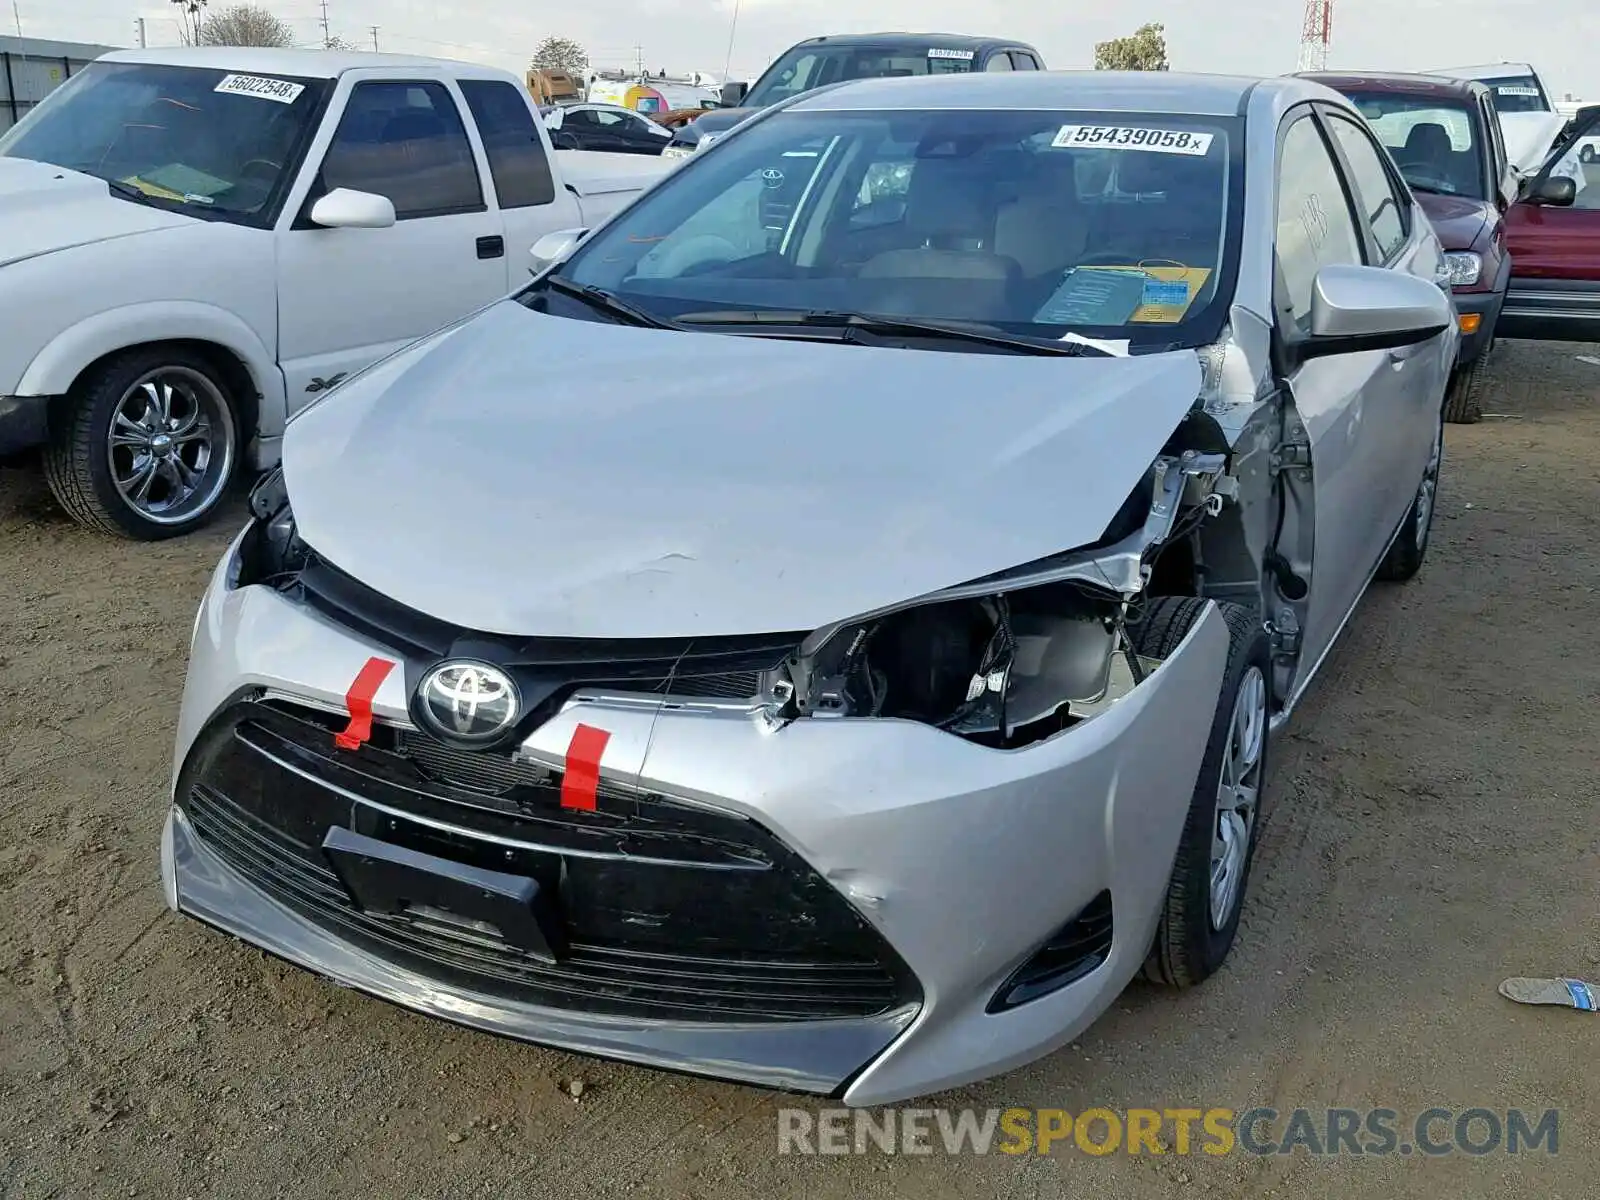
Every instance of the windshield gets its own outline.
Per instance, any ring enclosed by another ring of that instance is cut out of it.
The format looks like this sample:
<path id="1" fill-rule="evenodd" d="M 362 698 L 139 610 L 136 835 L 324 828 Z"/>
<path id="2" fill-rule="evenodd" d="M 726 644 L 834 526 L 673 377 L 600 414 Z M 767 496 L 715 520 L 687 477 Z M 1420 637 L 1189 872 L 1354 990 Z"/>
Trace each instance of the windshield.
<path id="1" fill-rule="evenodd" d="M 1537 78 L 1531 75 L 1482 80 L 1490 90 L 1496 110 L 1503 113 L 1548 112 L 1552 109 Z"/>
<path id="2" fill-rule="evenodd" d="M 248 76 L 216 70 L 136 63 L 95 62 L 69 80 L 0 140 L 0 155 L 39 161 L 127 185 L 121 194 L 203 215 L 253 217 L 263 213 L 293 166 L 326 81 Z"/>
<path id="3" fill-rule="evenodd" d="M 754 86 L 744 104 L 750 107 L 768 107 L 797 94 L 833 83 L 852 79 L 972 72 L 977 57 L 974 50 L 929 46 L 806 45 L 792 48 L 764 73 Z"/>
<path id="4" fill-rule="evenodd" d="M 652 189 L 584 244 L 561 271 L 573 284 L 601 289 L 658 318 L 684 319 L 713 310 L 843 311 L 940 321 L 976 322 L 1030 337 L 1061 338 L 1067 331 L 1147 345 L 1205 344 L 1216 337 L 1230 291 L 1239 180 L 1236 120 L 1167 115 L 1032 111 L 879 112 L 789 110 L 759 120 Z"/>
<path id="5" fill-rule="evenodd" d="M 1464 103 L 1444 100 L 1436 96 L 1398 94 L 1391 92 L 1348 92 L 1349 97 L 1392 156 L 1408 183 L 1416 189 L 1483 200 L 1488 195 L 1483 162 L 1471 109 Z"/>

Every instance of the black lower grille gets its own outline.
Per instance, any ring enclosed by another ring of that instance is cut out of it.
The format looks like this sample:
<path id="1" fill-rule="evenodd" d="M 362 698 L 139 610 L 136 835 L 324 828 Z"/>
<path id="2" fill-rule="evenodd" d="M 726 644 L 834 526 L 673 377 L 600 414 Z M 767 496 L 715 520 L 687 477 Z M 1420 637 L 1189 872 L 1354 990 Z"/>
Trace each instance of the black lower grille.
<path id="1" fill-rule="evenodd" d="M 443 984 L 553 1008 L 671 1020 L 762 1022 L 873 1016 L 920 1002 L 916 981 L 883 939 L 837 891 L 770 833 L 747 819 L 603 784 L 595 813 L 560 809 L 559 778 L 505 758 L 476 765 L 482 790 L 448 779 L 466 768 L 444 756 L 422 754 L 389 729 L 355 753 L 333 749 L 331 719 L 280 704 L 246 701 L 226 711 L 198 740 L 180 781 L 181 806 L 200 841 L 255 887 L 338 937 Z M 516 951 L 493 931 L 439 914 L 392 916 L 358 909 L 319 848 L 333 825 L 472 866 L 535 878 L 560 912 L 563 950 L 554 963 Z"/>
<path id="2" fill-rule="evenodd" d="M 1109 891 L 1102 891 L 1016 970 L 998 990 L 988 1006 L 988 1011 L 995 1012 L 1015 1007 L 1053 992 L 1084 977 L 1108 960 L 1112 944 L 1112 899 Z"/>

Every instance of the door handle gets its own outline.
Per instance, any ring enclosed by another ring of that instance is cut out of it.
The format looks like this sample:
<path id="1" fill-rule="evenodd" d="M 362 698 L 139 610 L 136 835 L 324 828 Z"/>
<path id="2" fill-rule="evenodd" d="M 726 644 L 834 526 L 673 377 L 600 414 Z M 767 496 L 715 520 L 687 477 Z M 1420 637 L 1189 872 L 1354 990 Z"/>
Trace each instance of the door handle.
<path id="1" fill-rule="evenodd" d="M 499 235 L 490 235 L 476 238 L 476 251 L 478 259 L 483 260 L 503 257 L 505 252 L 504 238 Z"/>

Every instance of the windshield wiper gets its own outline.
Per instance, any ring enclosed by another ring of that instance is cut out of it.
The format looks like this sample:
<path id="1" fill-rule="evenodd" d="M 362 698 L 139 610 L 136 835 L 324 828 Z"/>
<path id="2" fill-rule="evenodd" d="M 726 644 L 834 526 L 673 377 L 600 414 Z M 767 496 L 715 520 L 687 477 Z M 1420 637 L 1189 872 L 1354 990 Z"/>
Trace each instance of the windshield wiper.
<path id="1" fill-rule="evenodd" d="M 1007 334 L 997 329 L 854 312 L 826 310 L 719 310 L 681 315 L 677 322 L 684 326 L 710 325 L 775 324 L 803 327 L 840 328 L 847 336 L 851 329 L 878 335 L 924 337 L 981 345 L 1039 355 L 1113 357 L 1107 351 L 1081 343 L 1039 339 Z"/>
<path id="2" fill-rule="evenodd" d="M 651 314 L 599 287 L 582 285 L 558 275 L 549 275 L 542 281 L 545 285 L 556 291 L 574 298 L 598 310 L 636 325 L 649 328 L 681 330 L 682 326 L 677 323 Z"/>

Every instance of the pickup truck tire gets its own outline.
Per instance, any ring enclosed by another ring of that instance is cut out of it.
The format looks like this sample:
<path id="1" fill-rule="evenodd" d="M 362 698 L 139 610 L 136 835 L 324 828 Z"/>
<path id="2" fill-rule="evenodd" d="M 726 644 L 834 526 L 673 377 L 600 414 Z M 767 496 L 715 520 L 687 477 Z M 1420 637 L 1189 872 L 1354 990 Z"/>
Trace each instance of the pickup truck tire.
<path id="1" fill-rule="evenodd" d="M 1269 738 L 1271 642 L 1257 611 L 1250 607 L 1224 602 L 1218 604 L 1229 634 L 1229 651 L 1205 751 L 1176 855 L 1161 918 L 1143 971 L 1149 980 L 1185 989 L 1203 981 L 1221 967 L 1235 941 L 1260 827 Z M 1174 652 L 1206 610 L 1209 601 L 1191 597 L 1160 597 L 1148 602 L 1137 625 L 1130 630 L 1135 651 L 1144 657 L 1165 658 Z"/>
<path id="2" fill-rule="evenodd" d="M 79 523 L 115 535 L 149 542 L 187 534 L 208 522 L 227 492 L 238 465 L 241 438 L 238 406 L 215 366 L 200 355 L 175 347 L 128 350 L 99 364 L 77 382 L 54 417 L 44 455 L 45 477 L 58 503 Z"/>
<path id="3" fill-rule="evenodd" d="M 1475 360 L 1454 372 L 1446 391 L 1444 410 L 1445 421 L 1455 424 L 1470 424 L 1479 422 L 1483 415 L 1484 395 L 1486 388 L 1486 364 L 1494 347 L 1492 343 Z"/>

